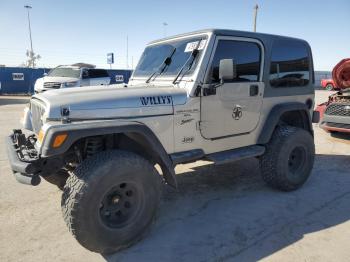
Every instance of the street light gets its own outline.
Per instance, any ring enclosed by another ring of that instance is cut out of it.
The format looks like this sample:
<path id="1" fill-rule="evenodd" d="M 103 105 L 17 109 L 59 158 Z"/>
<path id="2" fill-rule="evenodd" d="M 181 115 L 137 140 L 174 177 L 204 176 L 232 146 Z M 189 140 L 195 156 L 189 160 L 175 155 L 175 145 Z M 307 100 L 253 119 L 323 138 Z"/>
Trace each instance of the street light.
<path id="1" fill-rule="evenodd" d="M 30 26 L 30 20 L 29 13 L 29 9 L 33 9 L 32 8 L 30 5 L 26 5 L 23 7 L 27 9 L 28 21 L 29 32 L 30 46 L 30 52 L 32 55 L 33 57 L 33 49 L 32 34 L 32 30 Z"/>
<path id="2" fill-rule="evenodd" d="M 24 8 L 27 9 L 28 21 L 29 34 L 30 44 L 30 50 L 28 55 L 28 51 L 27 50 L 27 55 L 29 58 L 28 65 L 33 68 L 35 64 L 35 60 L 40 58 L 40 56 L 34 56 L 33 46 L 32 35 L 32 30 L 30 24 L 29 9 L 31 9 L 33 8 L 29 5 L 25 5 Z"/>

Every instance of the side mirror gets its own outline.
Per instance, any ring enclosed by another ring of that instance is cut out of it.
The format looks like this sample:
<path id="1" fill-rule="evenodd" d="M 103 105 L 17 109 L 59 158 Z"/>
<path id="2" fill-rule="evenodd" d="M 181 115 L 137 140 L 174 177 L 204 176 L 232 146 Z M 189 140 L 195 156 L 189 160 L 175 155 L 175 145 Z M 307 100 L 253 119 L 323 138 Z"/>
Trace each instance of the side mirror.
<path id="1" fill-rule="evenodd" d="M 221 59 L 219 65 L 219 77 L 221 81 L 221 82 L 225 82 L 225 80 L 233 80 L 236 76 L 236 64 L 235 64 L 233 59 Z"/>

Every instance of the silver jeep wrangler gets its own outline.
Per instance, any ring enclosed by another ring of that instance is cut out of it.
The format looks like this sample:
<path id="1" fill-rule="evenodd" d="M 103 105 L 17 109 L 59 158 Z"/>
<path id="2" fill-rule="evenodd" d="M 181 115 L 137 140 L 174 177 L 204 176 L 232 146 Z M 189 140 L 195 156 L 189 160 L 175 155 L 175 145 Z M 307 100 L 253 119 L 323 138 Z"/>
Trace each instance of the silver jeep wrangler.
<path id="1" fill-rule="evenodd" d="M 160 199 L 162 182 L 176 188 L 177 184 L 174 168 L 177 164 L 191 162 L 202 159 L 218 164 L 254 157 L 260 160 L 262 178 L 270 186 L 285 191 L 295 190 L 305 183 L 311 172 L 315 154 L 312 123 L 314 99 L 314 79 L 311 49 L 306 41 L 287 37 L 247 32 L 215 29 L 199 31 L 162 39 L 149 43 L 144 51 L 127 87 L 123 88 L 83 87 L 56 90 L 32 96 L 25 118 L 25 127 L 32 132 L 16 130 L 7 138 L 8 155 L 14 175 L 19 182 L 37 186 L 42 178 L 56 185 L 63 190 L 61 206 L 64 219 L 69 229 L 80 244 L 91 251 L 109 253 L 129 246 L 141 238 L 154 219 Z M 154 167 L 158 163 L 161 173 Z"/>

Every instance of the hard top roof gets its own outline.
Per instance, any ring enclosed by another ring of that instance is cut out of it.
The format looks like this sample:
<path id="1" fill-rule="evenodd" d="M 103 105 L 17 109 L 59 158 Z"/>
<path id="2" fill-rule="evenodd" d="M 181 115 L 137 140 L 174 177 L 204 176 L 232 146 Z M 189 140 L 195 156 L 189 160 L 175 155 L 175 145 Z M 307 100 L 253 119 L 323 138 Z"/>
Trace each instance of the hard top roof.
<path id="1" fill-rule="evenodd" d="M 152 44 L 161 41 L 168 40 L 179 37 L 188 36 L 196 34 L 199 34 L 212 33 L 219 36 L 232 36 L 243 37 L 259 39 L 262 41 L 265 41 L 275 39 L 282 39 L 297 40 L 307 42 L 304 40 L 300 39 L 291 37 L 276 35 L 263 33 L 244 31 L 237 30 L 223 29 L 202 29 L 204 30 L 200 30 L 172 36 L 167 37 L 152 41 L 148 44 Z"/>
<path id="2" fill-rule="evenodd" d="M 76 64 L 66 65 L 59 65 L 55 68 L 65 68 L 82 69 L 82 68 L 95 69 L 96 67 L 96 66 L 92 64 L 82 63 L 74 63 Z"/>

